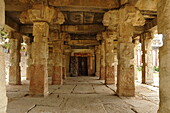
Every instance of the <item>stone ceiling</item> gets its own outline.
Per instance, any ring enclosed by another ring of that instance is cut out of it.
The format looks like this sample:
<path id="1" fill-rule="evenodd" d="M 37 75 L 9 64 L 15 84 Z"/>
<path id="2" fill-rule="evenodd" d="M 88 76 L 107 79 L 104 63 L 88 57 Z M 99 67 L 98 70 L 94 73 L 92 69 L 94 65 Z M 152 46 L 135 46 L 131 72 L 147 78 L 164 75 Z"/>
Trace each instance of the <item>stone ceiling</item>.
<path id="1" fill-rule="evenodd" d="M 62 26 L 62 31 L 64 31 L 70 33 L 72 37 L 72 39 L 77 39 L 77 37 L 80 37 L 81 41 L 83 39 L 95 39 L 95 37 L 97 33 L 105 30 L 105 28 L 102 24 L 103 16 L 106 11 L 113 9 L 118 9 L 120 6 L 120 4 L 126 3 L 128 0 L 5 0 L 6 8 L 6 16 L 11 20 L 20 26 L 18 28 L 23 28 L 21 23 L 20 23 L 19 19 L 21 12 L 26 10 L 30 8 L 34 2 L 43 2 L 58 9 L 63 12 L 66 21 L 65 22 Z M 140 9 L 145 18 L 148 22 L 156 18 L 157 14 L 156 6 L 157 4 L 157 0 L 129 0 L 129 3 L 130 2 Z"/>

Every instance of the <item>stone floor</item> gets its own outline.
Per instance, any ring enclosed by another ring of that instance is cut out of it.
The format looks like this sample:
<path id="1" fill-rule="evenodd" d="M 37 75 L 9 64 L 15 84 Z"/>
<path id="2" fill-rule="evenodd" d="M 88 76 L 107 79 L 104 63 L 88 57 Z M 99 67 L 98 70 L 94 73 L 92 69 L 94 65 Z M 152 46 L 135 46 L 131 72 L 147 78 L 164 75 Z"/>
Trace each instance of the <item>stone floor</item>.
<path id="1" fill-rule="evenodd" d="M 7 113 L 156 113 L 158 108 L 159 99 L 158 94 L 158 88 L 137 83 L 136 84 L 136 97 L 127 98 L 125 97 L 120 97 L 116 96 L 115 91 L 115 87 L 116 86 L 112 85 L 107 86 L 103 85 L 104 81 L 100 80 L 99 81 L 97 77 L 75 77 L 71 78 L 67 78 L 62 86 L 56 85 L 50 85 L 49 88 L 49 96 L 44 98 L 42 97 L 30 97 L 28 94 L 29 85 L 29 81 L 23 81 L 23 85 L 19 86 L 12 86 L 8 85 L 7 88 L 7 95 L 9 99 Z"/>

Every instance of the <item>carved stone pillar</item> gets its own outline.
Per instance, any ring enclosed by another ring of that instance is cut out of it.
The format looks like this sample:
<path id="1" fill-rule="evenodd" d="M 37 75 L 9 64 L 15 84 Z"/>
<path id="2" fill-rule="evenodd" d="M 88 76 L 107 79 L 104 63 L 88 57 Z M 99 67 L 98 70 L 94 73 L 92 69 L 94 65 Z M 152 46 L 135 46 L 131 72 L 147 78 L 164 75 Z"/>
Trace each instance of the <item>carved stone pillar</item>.
<path id="1" fill-rule="evenodd" d="M 160 2 L 158 4 L 158 32 L 159 34 L 163 34 L 163 46 L 158 50 L 160 50 L 159 54 L 160 66 L 159 72 L 160 76 L 160 87 L 159 85 L 160 91 L 160 100 L 159 109 L 158 113 L 170 113 L 170 85 L 169 80 L 170 82 L 170 75 L 169 77 L 170 71 L 170 52 L 170 48 L 169 50 L 170 44 L 170 26 L 169 28 L 170 24 L 169 22 L 170 18 L 170 4 L 169 0 L 160 0 Z"/>
<path id="2" fill-rule="evenodd" d="M 151 85 L 153 82 L 153 62 L 152 47 L 152 40 L 151 35 L 150 33 L 146 33 L 142 35 L 142 49 L 143 53 L 142 58 L 143 65 L 142 72 L 142 83 Z"/>
<path id="3" fill-rule="evenodd" d="M 52 81 L 52 85 L 59 85 L 63 84 L 63 79 L 62 64 L 62 59 L 63 53 L 61 45 L 62 47 L 62 42 L 64 41 L 58 40 L 57 41 L 53 41 L 53 61 L 54 65 L 53 69 L 54 73 L 53 71 Z"/>
<path id="4" fill-rule="evenodd" d="M 154 81 L 152 80 L 154 79 L 153 72 L 153 61 L 152 46 L 152 40 L 151 33 L 147 33 L 146 36 L 147 37 L 146 44 L 146 84 L 150 84 L 149 85 L 153 84 Z"/>
<path id="5" fill-rule="evenodd" d="M 18 33 L 15 32 L 11 32 L 10 43 L 10 49 L 11 47 L 10 52 L 10 61 L 9 76 L 9 84 L 14 85 L 20 85 L 21 83 L 21 76 L 20 63 L 21 57 L 20 53 L 21 45 L 22 35 Z"/>
<path id="6" fill-rule="evenodd" d="M 135 46 L 134 49 L 134 72 L 135 80 L 138 80 L 138 68 L 137 70 L 138 61 L 137 56 L 138 58 L 137 53 L 138 55 L 138 50 L 139 38 L 136 38 L 134 41 Z"/>
<path id="7" fill-rule="evenodd" d="M 100 80 L 105 80 L 105 71 L 106 73 L 105 68 L 105 42 L 103 41 L 101 45 L 101 60 L 100 73 Z"/>
<path id="8" fill-rule="evenodd" d="M 30 9 L 21 13 L 20 18 L 21 23 L 26 24 L 33 23 L 33 31 L 34 41 L 32 45 L 32 56 L 33 64 L 31 65 L 32 75 L 30 79 L 30 90 L 31 94 L 36 95 L 42 95 L 46 96 L 48 93 L 48 74 L 47 67 L 48 49 L 48 40 L 47 40 L 49 36 L 49 24 L 57 25 L 59 24 L 63 24 L 64 20 L 64 15 L 60 12 L 59 12 L 55 9 L 52 7 L 47 6 L 49 5 L 44 5 L 43 2 L 39 4 L 38 3 L 40 2 L 38 2 L 33 5 L 32 9 Z"/>
<path id="9" fill-rule="evenodd" d="M 115 84 L 117 84 L 117 69 L 118 71 L 117 67 L 118 63 L 117 54 L 117 49 L 114 49 L 114 72 L 115 80 Z"/>
<path id="10" fill-rule="evenodd" d="M 7 106 L 7 102 L 6 89 L 5 70 L 5 59 L 3 49 L 1 45 L 2 40 L 1 38 L 1 32 L 0 34 L 0 60 L 1 58 L 0 63 L 0 103 L 1 101 L 0 108 L 0 113 L 6 113 Z M 0 33 L 1 31 L 1 30 L 4 26 L 5 24 L 5 5 L 4 0 L 0 0 L 0 10 L 1 8 L 0 13 Z"/>
<path id="11" fill-rule="evenodd" d="M 133 34 L 134 26 L 140 26 L 144 25 L 145 21 L 145 20 L 139 10 L 138 10 L 133 6 L 129 4 L 127 4 L 119 10 L 119 14 L 120 22 L 119 24 L 120 28 L 120 36 L 118 40 L 119 41 L 118 48 L 118 68 L 117 93 L 120 96 L 134 96 L 135 94 L 134 74 L 134 45 L 132 42 L 132 38 Z"/>
<path id="12" fill-rule="evenodd" d="M 32 62 L 33 60 L 31 67 L 31 74 L 32 74 L 30 78 L 30 93 L 33 95 L 44 95 L 44 96 L 48 95 L 48 76 L 47 67 L 48 49 L 48 43 L 47 39 L 49 34 L 49 26 L 47 22 L 34 22 L 33 24 L 33 28 L 34 42 L 32 44 Z"/>
<path id="13" fill-rule="evenodd" d="M 30 39 L 31 38 L 24 36 L 24 41 L 27 45 L 27 62 L 26 60 L 27 64 L 26 75 L 26 79 L 29 80 L 30 80 L 30 77 L 32 72 L 30 71 L 32 71 L 31 68 L 32 61 L 31 50 L 32 46 L 31 48 L 32 45 L 30 41 Z"/>
<path id="14" fill-rule="evenodd" d="M 100 50 L 101 46 L 100 45 L 96 47 L 96 71 L 95 75 L 98 77 L 100 77 L 100 72 L 101 60 L 100 61 L 101 57 L 101 51 L 100 53 L 101 48 Z"/>
<path id="15" fill-rule="evenodd" d="M 63 52 L 62 59 L 62 67 L 63 79 L 66 79 L 66 56 Z"/>
<path id="16" fill-rule="evenodd" d="M 114 37 L 115 39 L 114 34 L 114 32 L 103 32 L 103 36 L 105 40 L 105 58 L 106 56 L 105 61 L 106 61 L 105 64 L 106 68 L 105 66 L 106 71 L 105 84 L 113 84 L 115 83 L 114 68 Z"/>
<path id="17" fill-rule="evenodd" d="M 51 77 L 52 77 L 53 73 L 53 46 L 52 48 L 50 44 L 49 46 L 49 50 L 48 57 L 48 76 Z"/>
<path id="18" fill-rule="evenodd" d="M 69 50 L 67 51 L 65 51 L 66 59 L 66 76 L 69 77 L 70 75 L 69 68 L 70 70 L 70 63 L 71 51 Z"/>

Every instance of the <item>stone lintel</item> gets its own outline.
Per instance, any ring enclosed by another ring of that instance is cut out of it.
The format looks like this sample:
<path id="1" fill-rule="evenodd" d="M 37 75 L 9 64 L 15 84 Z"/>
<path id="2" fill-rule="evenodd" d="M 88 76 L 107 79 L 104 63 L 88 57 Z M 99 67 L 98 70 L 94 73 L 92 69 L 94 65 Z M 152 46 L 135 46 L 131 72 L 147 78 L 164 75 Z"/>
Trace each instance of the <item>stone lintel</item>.
<path id="1" fill-rule="evenodd" d="M 104 0 L 106 1 L 100 0 L 93 0 L 89 1 L 81 0 L 74 0 L 74 2 L 69 0 L 49 0 L 49 4 L 53 6 L 58 6 L 56 7 L 63 6 L 70 6 L 75 7 L 88 8 L 92 7 L 99 8 L 104 8 L 108 9 L 117 8 L 119 7 L 119 3 L 118 0 Z"/>
<path id="2" fill-rule="evenodd" d="M 71 33 L 88 33 L 101 32 L 105 29 L 103 25 L 62 25 L 61 27 L 61 31 Z"/>

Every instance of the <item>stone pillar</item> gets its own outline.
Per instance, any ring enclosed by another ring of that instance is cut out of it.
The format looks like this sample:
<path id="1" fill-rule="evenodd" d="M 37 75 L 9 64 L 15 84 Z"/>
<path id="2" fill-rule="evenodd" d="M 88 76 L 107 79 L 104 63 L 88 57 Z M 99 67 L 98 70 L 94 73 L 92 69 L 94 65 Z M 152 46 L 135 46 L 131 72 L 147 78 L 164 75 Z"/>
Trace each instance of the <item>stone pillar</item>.
<path id="1" fill-rule="evenodd" d="M 159 34 L 163 34 L 163 45 L 160 49 L 159 56 L 160 66 L 159 70 L 160 78 L 160 87 L 159 85 L 160 91 L 160 101 L 158 113 L 170 113 L 170 85 L 169 80 L 170 82 L 170 75 L 169 77 L 170 71 L 170 52 L 170 48 L 169 50 L 170 44 L 170 34 L 169 36 L 170 30 L 170 22 L 169 24 L 170 16 L 170 1 L 168 0 L 160 0 L 158 4 L 158 32 Z"/>
<path id="2" fill-rule="evenodd" d="M 145 20 L 139 10 L 136 9 L 133 5 L 127 4 L 119 10 L 119 15 L 120 21 L 119 25 L 120 29 L 120 36 L 118 40 L 119 41 L 118 46 L 118 68 L 117 93 L 120 96 L 133 96 L 135 95 L 135 91 L 134 74 L 134 45 L 132 42 L 132 38 L 134 34 L 133 35 L 134 26 L 141 26 L 145 24 Z M 134 16 L 129 16 L 129 15 L 133 15 Z"/>
<path id="3" fill-rule="evenodd" d="M 31 50 L 32 46 L 31 48 L 32 45 L 30 41 L 30 38 L 28 37 L 24 37 L 24 40 L 27 45 L 27 62 L 26 60 L 27 64 L 26 75 L 26 79 L 29 80 L 30 80 L 31 72 L 32 71 L 31 68 L 32 61 Z"/>
<path id="4" fill-rule="evenodd" d="M 153 84 L 154 81 L 152 80 L 154 79 L 153 72 L 153 61 L 152 46 L 152 40 L 151 33 L 150 32 L 146 34 L 147 38 L 146 43 L 146 84 L 150 84 L 149 85 Z"/>
<path id="5" fill-rule="evenodd" d="M 142 35 L 142 49 L 143 53 L 142 58 L 143 65 L 142 72 L 142 83 L 151 85 L 153 82 L 153 62 L 152 47 L 152 40 L 151 35 L 150 33 L 146 33 Z"/>
<path id="6" fill-rule="evenodd" d="M 96 71 L 95 75 L 98 77 L 100 77 L 100 68 L 101 64 L 100 60 L 101 58 L 101 54 L 100 49 L 101 51 L 100 47 L 102 47 L 100 45 L 96 47 L 96 52 L 95 50 L 96 56 Z"/>
<path id="7" fill-rule="evenodd" d="M 141 34 L 142 46 L 142 83 L 145 84 L 146 82 L 146 62 L 145 64 L 146 58 L 146 54 L 145 56 L 146 52 L 145 49 L 146 51 L 146 43 L 145 45 L 146 41 L 145 42 L 146 38 L 145 40 L 145 34 Z"/>
<path id="8" fill-rule="evenodd" d="M 33 25 L 33 30 L 34 42 L 32 44 L 32 62 L 30 74 L 31 74 L 30 81 L 30 93 L 33 95 L 40 95 L 47 96 L 48 94 L 48 76 L 47 67 L 48 49 L 48 43 L 47 39 L 49 34 L 49 26 L 47 22 L 34 22 Z"/>
<path id="9" fill-rule="evenodd" d="M 11 32 L 10 43 L 10 49 L 11 47 L 10 52 L 10 61 L 9 76 L 9 84 L 14 85 L 20 85 L 21 83 L 21 76 L 20 63 L 21 57 L 20 53 L 21 45 L 22 35 L 16 32 Z"/>
<path id="10" fill-rule="evenodd" d="M 53 69 L 54 73 L 53 71 L 52 81 L 52 85 L 62 85 L 63 83 L 63 79 L 62 64 L 62 59 L 63 53 L 61 45 L 62 47 L 62 42 L 64 41 L 59 40 L 57 41 L 53 41 L 53 61 L 54 65 Z"/>
<path id="11" fill-rule="evenodd" d="M 106 71 L 105 82 L 105 84 L 113 84 L 115 83 L 114 68 L 114 38 L 116 38 L 112 35 L 114 35 L 114 32 L 103 32 L 103 36 L 105 40 L 105 58 L 106 56 L 105 60 L 105 64 L 106 68 L 105 66 Z"/>
<path id="12" fill-rule="evenodd" d="M 6 89 L 5 70 L 5 59 L 3 49 L 1 45 L 0 46 L 0 103 L 1 101 L 0 108 L 0 113 L 6 113 L 7 106 L 7 102 Z M 0 13 L 0 31 L 1 33 L 1 29 L 4 27 L 5 23 L 5 5 L 4 0 L 0 0 L 0 10 L 1 8 Z M 2 41 L 1 34 L 0 32 L 0 34 L 0 45 Z"/>
<path id="13" fill-rule="evenodd" d="M 33 4 L 34 2 L 32 9 L 28 9 L 28 10 L 21 13 L 20 18 L 21 23 L 25 24 L 32 23 L 33 23 L 33 31 L 34 41 L 32 44 L 32 66 L 31 64 L 32 75 L 30 79 L 30 93 L 33 95 L 41 95 L 45 96 L 48 95 L 48 73 L 47 68 L 48 50 L 48 46 L 49 30 L 50 24 L 56 25 L 61 24 L 63 24 L 65 20 L 64 19 L 64 15 L 60 12 L 58 11 L 54 8 L 39 2 L 40 1 L 34 1 Z"/>
<path id="14" fill-rule="evenodd" d="M 52 77 L 53 73 L 53 46 L 52 48 L 50 44 L 49 46 L 49 50 L 48 57 L 48 76 L 51 77 Z"/>
<path id="15" fill-rule="evenodd" d="M 65 50 L 66 63 L 66 76 L 69 77 L 70 75 L 69 68 L 70 70 L 70 61 L 71 51 L 69 50 Z"/>
<path id="16" fill-rule="evenodd" d="M 117 54 L 117 49 L 114 49 L 114 72 L 115 80 L 115 84 L 117 84 L 117 67 L 118 63 Z"/>
<path id="17" fill-rule="evenodd" d="M 66 79 L 66 56 L 63 52 L 62 59 L 62 67 L 63 79 Z"/>
<path id="18" fill-rule="evenodd" d="M 135 80 L 138 80 L 138 68 L 137 70 L 138 60 L 137 62 L 138 58 L 137 60 L 138 55 L 137 57 L 138 51 L 139 38 L 138 37 L 134 39 L 134 45 L 135 43 L 134 52 L 134 72 Z"/>
<path id="19" fill-rule="evenodd" d="M 105 68 L 105 42 L 103 41 L 101 45 L 101 60 L 100 73 L 100 80 L 105 80 L 105 71 L 106 73 Z"/>

